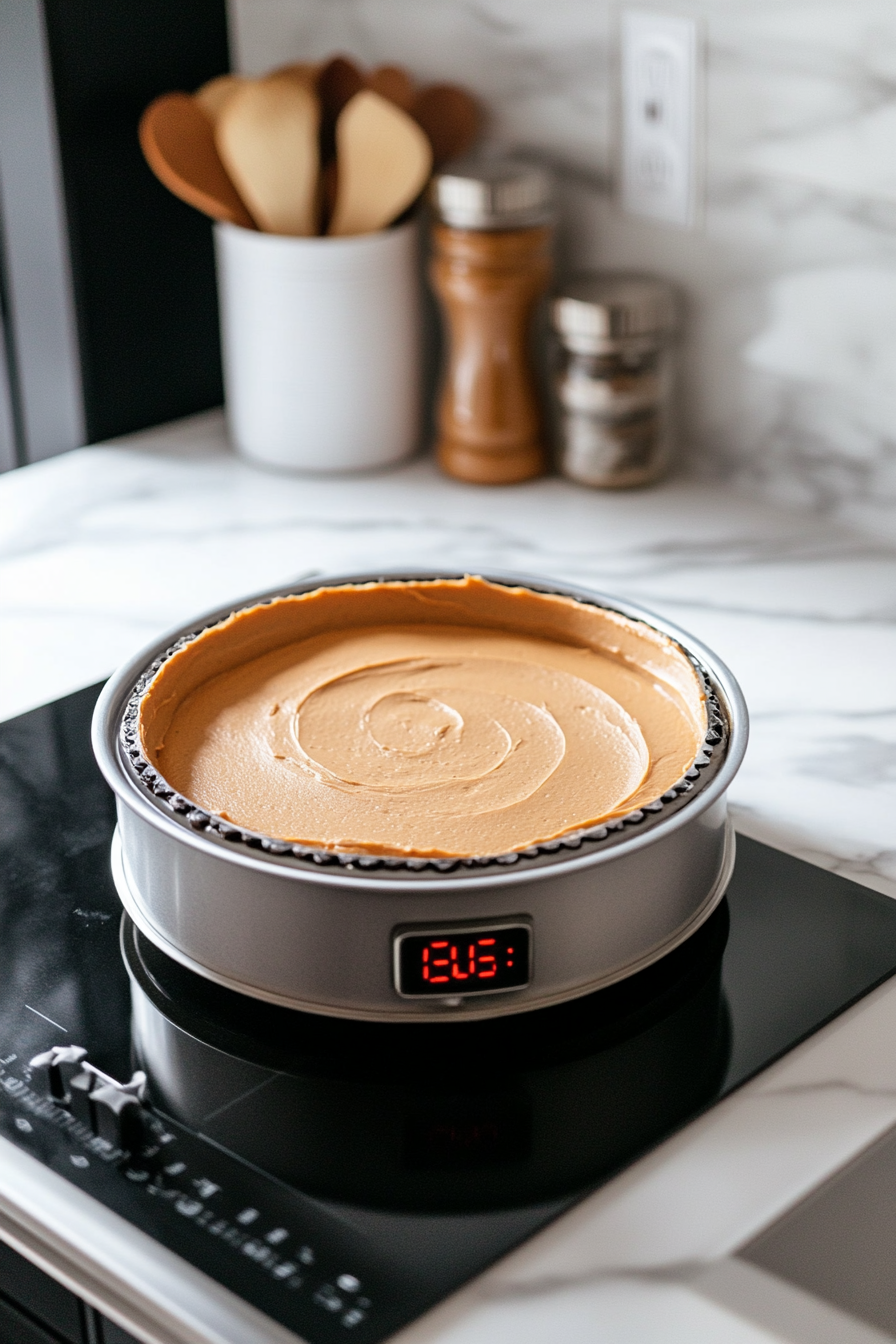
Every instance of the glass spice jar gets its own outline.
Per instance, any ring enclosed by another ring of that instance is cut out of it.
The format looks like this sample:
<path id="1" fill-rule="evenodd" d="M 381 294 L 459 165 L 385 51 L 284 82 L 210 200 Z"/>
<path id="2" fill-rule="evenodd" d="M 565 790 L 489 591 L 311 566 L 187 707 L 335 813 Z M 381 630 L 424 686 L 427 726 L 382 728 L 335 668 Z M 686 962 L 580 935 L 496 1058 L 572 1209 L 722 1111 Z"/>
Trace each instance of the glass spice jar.
<path id="1" fill-rule="evenodd" d="M 594 487 L 617 488 L 644 485 L 657 479 L 665 469 L 672 449 L 672 404 L 674 389 L 671 339 L 676 329 L 678 305 L 673 287 L 660 279 L 628 274 L 586 275 L 572 281 L 552 302 L 552 321 L 562 346 L 561 362 L 554 380 L 560 443 L 560 467 L 564 475 L 577 482 Z"/>

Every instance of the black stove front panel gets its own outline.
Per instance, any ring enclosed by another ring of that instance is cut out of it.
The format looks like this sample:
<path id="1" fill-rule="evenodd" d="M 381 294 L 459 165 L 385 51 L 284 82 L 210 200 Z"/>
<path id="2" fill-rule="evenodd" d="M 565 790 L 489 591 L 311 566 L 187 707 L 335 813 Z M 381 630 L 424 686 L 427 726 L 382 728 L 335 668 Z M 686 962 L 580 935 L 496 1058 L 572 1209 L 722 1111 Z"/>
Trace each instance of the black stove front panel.
<path id="1" fill-rule="evenodd" d="M 575 1004 L 491 1022 L 377 1025 L 314 1017 L 252 1001 L 197 978 L 162 955 L 123 919 L 108 869 L 114 807 L 88 747 L 95 687 L 0 726 L 0 1133 L 314 1344 L 346 1337 L 376 1342 L 418 1315 L 896 970 L 896 903 L 743 838 L 727 900 L 696 935 L 655 967 Z M 425 944 L 409 945 L 422 966 Z"/>

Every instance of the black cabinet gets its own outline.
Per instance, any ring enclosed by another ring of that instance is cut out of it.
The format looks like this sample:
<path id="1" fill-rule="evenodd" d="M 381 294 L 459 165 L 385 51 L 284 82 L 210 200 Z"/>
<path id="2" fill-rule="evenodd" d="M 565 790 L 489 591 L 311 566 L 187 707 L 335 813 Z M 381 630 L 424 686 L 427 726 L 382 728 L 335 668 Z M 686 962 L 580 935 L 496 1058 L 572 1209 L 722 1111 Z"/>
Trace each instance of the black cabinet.
<path id="1" fill-rule="evenodd" d="M 78 1297 L 5 1244 L 0 1241 L 0 1344 L 139 1344 L 135 1337 L 82 1302 Z"/>
<path id="2" fill-rule="evenodd" d="M 0 1298 L 0 1338 L 4 1344 L 58 1344 L 59 1337 L 46 1331 L 36 1322 L 4 1300 Z"/>
<path id="3" fill-rule="evenodd" d="M 119 1326 L 105 1318 L 101 1318 L 101 1344 L 140 1344 L 134 1337 Z"/>
<path id="4" fill-rule="evenodd" d="M 83 1344 L 83 1311 L 78 1298 L 5 1244 L 0 1243 L 0 1292 L 12 1311 L 14 1307 L 23 1308 L 34 1321 L 51 1330 L 55 1335 L 72 1344 Z M 4 1319 L 4 1329 L 0 1333 L 0 1339 L 6 1344 L 7 1334 L 11 1341 L 20 1339 L 11 1323 L 7 1328 Z M 49 1337 L 40 1332 L 32 1338 L 43 1339 Z M 21 1339 L 29 1339 L 33 1337 L 23 1333 Z M 22 1329 L 30 1328 L 26 1322 Z"/>
<path id="5" fill-rule="evenodd" d="M 223 396 L 211 222 L 173 196 L 153 177 L 138 147 L 137 128 L 142 109 L 157 95 L 174 90 L 189 91 L 229 68 L 226 0 L 0 0 L 0 470 L 76 447 L 220 405 Z"/>

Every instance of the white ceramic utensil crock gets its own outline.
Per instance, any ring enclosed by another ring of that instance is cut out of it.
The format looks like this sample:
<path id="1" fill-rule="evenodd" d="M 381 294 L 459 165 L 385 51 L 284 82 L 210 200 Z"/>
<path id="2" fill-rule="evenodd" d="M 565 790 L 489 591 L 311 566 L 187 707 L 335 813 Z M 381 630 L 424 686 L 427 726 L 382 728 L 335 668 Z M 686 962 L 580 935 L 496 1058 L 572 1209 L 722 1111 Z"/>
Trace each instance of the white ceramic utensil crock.
<path id="1" fill-rule="evenodd" d="M 226 413 L 231 440 L 239 454 L 258 464 L 288 471 L 342 473 L 387 466 L 412 454 L 420 440 L 421 339 L 417 225 L 413 220 L 399 227 L 357 237 L 286 237 L 248 230 L 223 222 L 215 226 Z"/>

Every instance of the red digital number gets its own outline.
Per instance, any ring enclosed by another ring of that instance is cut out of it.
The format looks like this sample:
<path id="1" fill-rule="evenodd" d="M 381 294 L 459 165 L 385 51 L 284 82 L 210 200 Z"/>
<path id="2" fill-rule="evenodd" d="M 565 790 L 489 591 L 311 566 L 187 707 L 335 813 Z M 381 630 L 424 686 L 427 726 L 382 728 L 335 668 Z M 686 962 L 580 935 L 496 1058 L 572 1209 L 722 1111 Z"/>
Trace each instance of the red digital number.
<path id="1" fill-rule="evenodd" d="M 493 978 L 497 972 L 497 963 L 493 952 L 479 951 L 480 948 L 495 948 L 495 938 L 482 938 L 477 940 L 476 967 L 477 978 L 482 979 Z"/>
<path id="2" fill-rule="evenodd" d="M 430 956 L 431 951 L 440 952 L 450 946 L 447 940 L 432 942 L 423 949 L 422 956 L 423 963 L 422 978 L 433 984 L 449 982 L 449 975 L 447 971 L 451 964 L 449 958 L 445 956 Z"/>
<path id="3" fill-rule="evenodd" d="M 505 957 L 505 970 L 513 967 L 514 948 L 499 949 L 495 937 L 483 937 L 473 941 L 453 943 L 447 939 L 436 939 L 428 941 L 421 951 L 421 976 L 423 981 L 433 985 L 468 980 L 480 981 L 495 978 L 499 972 L 498 954 Z"/>
<path id="4" fill-rule="evenodd" d="M 469 978 L 469 972 L 464 972 L 461 968 L 458 958 L 458 946 L 452 945 L 450 950 L 451 964 L 451 973 L 452 979 L 459 980 L 463 980 Z"/>

